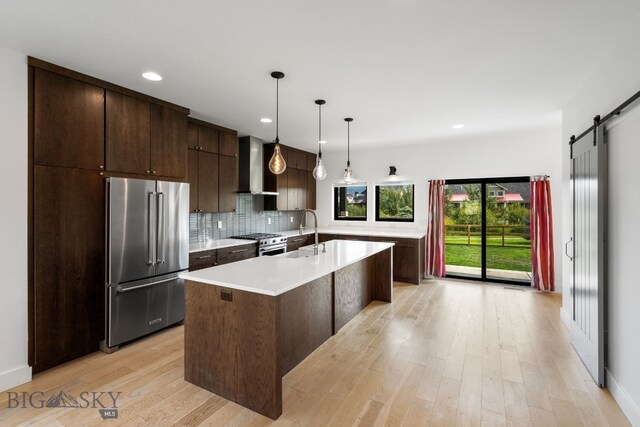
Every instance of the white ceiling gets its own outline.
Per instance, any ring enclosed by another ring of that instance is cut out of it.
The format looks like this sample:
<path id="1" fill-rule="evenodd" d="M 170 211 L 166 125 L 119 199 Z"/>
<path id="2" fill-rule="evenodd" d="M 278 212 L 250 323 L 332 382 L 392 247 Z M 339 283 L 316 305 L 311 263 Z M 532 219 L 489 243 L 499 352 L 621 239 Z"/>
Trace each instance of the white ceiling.
<path id="1" fill-rule="evenodd" d="M 480 133 L 558 125 L 560 110 L 640 11 L 638 0 L 426 0 L 224 0 L 136 0 L 91 1 L 87 0 L 1 0 L 0 5 L 0 45 L 191 108 L 196 117 L 269 140 L 274 138 L 275 124 L 261 125 L 259 118 L 275 116 L 275 82 L 268 73 L 279 69 L 287 74 L 281 82 L 280 134 L 282 143 L 313 150 L 317 141 L 317 107 L 313 101 L 320 97 L 328 101 L 323 110 L 324 137 L 329 143 L 324 149 L 344 148 L 346 142 L 345 116 L 353 116 L 352 145 L 360 148 L 386 143 L 404 143 Z M 165 77 L 161 83 L 147 82 L 140 73 L 152 69 Z M 465 123 L 464 130 L 451 130 L 454 123 Z"/>

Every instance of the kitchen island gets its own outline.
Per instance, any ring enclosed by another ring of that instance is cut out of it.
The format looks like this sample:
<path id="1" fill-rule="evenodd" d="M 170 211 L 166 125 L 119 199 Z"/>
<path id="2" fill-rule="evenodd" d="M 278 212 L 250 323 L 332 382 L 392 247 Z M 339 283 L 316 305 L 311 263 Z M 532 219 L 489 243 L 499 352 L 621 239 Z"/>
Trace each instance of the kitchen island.
<path id="1" fill-rule="evenodd" d="M 282 412 L 282 377 L 340 329 L 373 300 L 393 302 L 392 258 L 393 243 L 349 241 L 328 241 L 324 252 L 321 244 L 316 256 L 310 247 L 278 256 L 253 258 L 235 263 L 182 274 L 185 280 L 186 300 L 185 339 L 185 380 L 273 419 L 278 418 Z"/>

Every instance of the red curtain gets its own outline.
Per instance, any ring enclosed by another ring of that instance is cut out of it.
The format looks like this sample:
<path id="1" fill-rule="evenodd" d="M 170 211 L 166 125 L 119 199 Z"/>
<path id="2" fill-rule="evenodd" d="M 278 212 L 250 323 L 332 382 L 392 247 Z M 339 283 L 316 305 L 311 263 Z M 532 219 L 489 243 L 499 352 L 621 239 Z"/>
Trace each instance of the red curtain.
<path id="1" fill-rule="evenodd" d="M 444 194 L 445 180 L 429 180 L 429 206 L 427 230 L 426 241 L 426 277 L 441 277 L 445 276 L 444 227 Z"/>
<path id="2" fill-rule="evenodd" d="M 538 177 L 532 177 L 530 184 L 530 195 L 531 199 L 530 218 L 530 229 L 532 249 L 532 267 L 533 271 L 532 286 L 540 291 L 551 292 L 555 290 L 554 254 L 553 243 L 553 223 L 551 193 L 549 177 L 543 176 Z"/>

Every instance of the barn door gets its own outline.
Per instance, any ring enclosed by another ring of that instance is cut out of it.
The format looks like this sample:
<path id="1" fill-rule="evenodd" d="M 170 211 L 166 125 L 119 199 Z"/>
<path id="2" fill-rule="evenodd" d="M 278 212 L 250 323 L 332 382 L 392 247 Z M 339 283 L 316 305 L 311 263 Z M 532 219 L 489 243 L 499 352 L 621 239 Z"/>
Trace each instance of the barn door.
<path id="1" fill-rule="evenodd" d="M 604 387 L 605 381 L 604 365 L 605 361 L 604 313 L 605 303 L 604 263 L 605 247 L 604 237 L 606 176 L 606 150 L 604 142 L 604 126 L 597 126 L 592 135 L 588 135 L 575 142 L 572 146 L 571 157 L 571 183 L 573 207 L 573 239 L 571 296 L 573 303 L 573 310 L 570 328 L 572 344 L 596 383 Z"/>

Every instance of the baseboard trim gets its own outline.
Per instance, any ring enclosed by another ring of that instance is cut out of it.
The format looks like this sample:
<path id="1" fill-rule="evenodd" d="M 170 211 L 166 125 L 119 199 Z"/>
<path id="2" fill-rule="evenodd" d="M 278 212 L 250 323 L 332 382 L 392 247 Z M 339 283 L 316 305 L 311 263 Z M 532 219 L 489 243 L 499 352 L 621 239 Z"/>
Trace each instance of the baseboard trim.
<path id="1" fill-rule="evenodd" d="M 571 319 L 570 315 L 567 311 L 563 305 L 560 309 L 560 316 L 562 321 L 567 329 L 571 328 L 570 327 L 570 323 Z"/>
<path id="2" fill-rule="evenodd" d="M 30 366 L 25 366 L 1 373 L 0 374 L 0 392 L 5 391 L 28 382 L 32 381 L 32 370 Z"/>
<path id="3" fill-rule="evenodd" d="M 640 408 L 614 378 L 610 371 L 606 369 L 607 388 L 614 399 L 618 404 L 625 415 L 633 426 L 640 427 Z"/>

